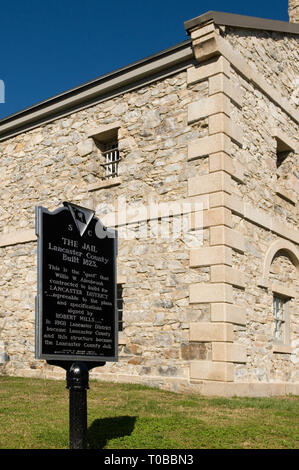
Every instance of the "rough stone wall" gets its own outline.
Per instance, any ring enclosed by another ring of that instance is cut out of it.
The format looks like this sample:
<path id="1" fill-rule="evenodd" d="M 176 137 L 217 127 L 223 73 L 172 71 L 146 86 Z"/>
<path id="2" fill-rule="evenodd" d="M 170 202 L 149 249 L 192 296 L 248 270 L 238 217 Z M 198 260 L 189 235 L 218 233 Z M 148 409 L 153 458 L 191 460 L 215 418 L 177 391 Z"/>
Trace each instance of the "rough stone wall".
<path id="1" fill-rule="evenodd" d="M 36 271 L 35 267 L 36 247 L 34 243 L 29 243 L 0 248 L 1 303 L 0 322 L 0 338 L 3 343 L 0 344 L 1 349 L 9 356 L 10 360 L 7 364 L 11 373 L 21 374 L 24 369 L 37 366 L 34 360 L 34 298 L 36 291 Z M 2 370 L 5 371 L 5 365 Z"/>
<path id="2" fill-rule="evenodd" d="M 120 361 L 95 370 L 92 376 L 107 380 L 141 382 L 175 389 L 216 383 L 215 393 L 221 384 L 292 383 L 296 381 L 298 354 L 298 282 L 293 260 L 280 253 L 265 274 L 264 266 L 268 251 L 277 240 L 287 243 L 290 250 L 298 243 L 298 157 L 296 153 L 298 128 L 292 112 L 285 112 L 282 101 L 246 78 L 247 63 L 265 79 L 262 86 L 273 85 L 284 96 L 293 97 L 294 57 L 294 38 L 262 34 L 225 31 L 226 38 L 243 58 L 240 74 L 233 55 L 224 47 L 227 58 L 216 50 L 213 58 L 211 48 L 221 46 L 215 41 L 209 42 L 216 33 L 213 24 L 194 34 L 194 41 L 198 41 L 200 64 L 176 75 L 109 100 L 1 143 L 1 229 L 8 242 L 0 248 L 2 288 L 0 325 L 5 352 L 11 357 L 1 371 L 10 374 L 48 374 L 53 377 L 59 375 L 57 368 L 44 367 L 44 361 L 33 361 L 36 246 L 34 242 L 9 246 L 9 237 L 17 230 L 28 230 L 34 227 L 34 205 L 42 205 L 52 210 L 66 200 L 94 209 L 104 224 L 117 209 L 121 197 L 136 213 L 126 226 L 131 236 L 119 240 L 118 273 L 123 287 L 124 307 L 124 330 L 120 335 Z M 161 203 L 180 201 L 187 198 L 202 201 L 203 212 L 200 224 L 187 214 L 187 233 L 171 238 L 175 217 L 169 216 L 151 222 L 137 212 L 151 202 Z M 119 123 L 118 139 L 122 159 L 119 166 L 119 178 L 105 186 L 101 180 L 101 154 L 89 136 L 92 128 Z M 290 297 L 290 343 L 279 348 L 274 344 L 272 300 L 276 282 Z M 292 148 L 281 165 L 277 168 L 277 153 L 281 136 Z M 170 237 L 157 236 L 163 226 Z M 279 70 L 278 61 L 285 61 L 285 69 Z M 207 54 L 203 45 L 207 41 Z"/>
<path id="3" fill-rule="evenodd" d="M 291 349 L 288 353 L 276 351 L 274 342 L 273 293 L 271 289 L 259 286 L 259 280 L 263 275 L 263 264 L 268 247 L 277 240 L 281 238 L 266 227 L 268 217 L 292 229 L 298 229 L 298 199 L 299 167 L 298 154 L 291 151 L 281 166 L 277 169 L 277 142 L 273 130 L 279 128 L 291 139 L 296 139 L 298 128 L 297 124 L 279 108 L 275 106 L 267 96 L 234 71 L 233 76 L 236 85 L 244 91 L 242 108 L 235 108 L 232 118 L 243 130 L 243 149 L 233 146 L 232 157 L 244 166 L 244 178 L 241 184 L 234 180 L 233 193 L 236 197 L 233 209 L 233 228 L 243 234 L 245 241 L 244 255 L 234 253 L 233 266 L 245 273 L 245 290 L 234 289 L 235 302 L 241 305 L 246 305 L 247 313 L 246 326 L 235 326 L 235 342 L 246 346 L 247 354 L 247 363 L 235 365 L 235 382 L 298 382 L 298 359 L 299 355 L 298 340 L 298 298 L 299 294 L 298 273 L 292 261 L 283 255 L 275 257 L 271 266 L 269 277 L 269 286 L 274 281 L 278 281 L 287 288 L 292 287 L 296 296 L 289 301 L 290 317 L 290 341 Z M 258 225 L 248 218 L 242 208 L 245 203 L 265 214 L 265 219 L 260 219 Z M 278 189 L 282 186 L 294 196 L 289 200 L 281 196 Z M 237 203 L 242 202 L 241 206 Z"/>
<path id="4" fill-rule="evenodd" d="M 63 199 L 72 198 L 75 202 L 94 198 L 95 204 L 103 204 L 111 199 L 111 190 L 96 194 L 88 192 L 88 185 L 99 180 L 98 176 L 101 172 L 99 151 L 92 152 L 90 142 L 86 142 L 88 132 L 91 128 L 121 120 L 119 146 L 122 157 L 119 174 L 123 177 L 123 183 L 117 191 L 117 195 L 125 194 L 129 202 L 148 202 L 150 194 L 155 200 L 172 200 L 185 196 L 187 176 L 194 173 L 193 167 L 185 162 L 186 143 L 190 138 L 198 136 L 204 129 L 193 130 L 186 122 L 186 107 L 194 95 L 199 96 L 206 94 L 206 86 L 202 85 L 200 89 L 186 90 L 185 72 L 139 90 L 110 100 L 28 132 L 19 135 L 0 144 L 1 158 L 1 195 L 2 205 L 1 226 L 2 234 L 18 228 L 33 228 L 33 208 L 35 204 L 46 205 L 52 208 L 57 207 Z M 18 219 L 13 216 L 11 208 L 19 213 Z"/>
<path id="5" fill-rule="evenodd" d="M 234 390 L 228 383 L 233 381 L 236 390 L 245 390 L 237 385 L 252 384 L 289 383 L 298 381 L 295 364 L 298 360 L 298 285 L 294 280 L 295 267 L 299 266 L 298 247 L 298 117 L 290 100 L 284 100 L 283 96 L 290 96 L 290 92 L 282 83 L 288 75 L 293 73 L 295 65 L 283 71 L 278 78 L 269 78 L 273 66 L 276 74 L 275 61 L 267 58 L 267 48 L 276 48 L 273 38 L 269 40 L 270 46 L 266 47 L 263 33 L 236 31 L 235 37 L 229 27 L 225 31 L 229 43 L 220 36 L 221 31 L 211 23 L 191 32 L 196 57 L 200 64 L 198 70 L 194 69 L 190 75 L 191 80 L 198 80 L 214 66 L 214 75 L 209 80 L 209 92 L 218 87 L 218 97 L 222 99 L 221 107 L 211 103 L 206 112 L 209 116 L 209 132 L 210 140 L 198 139 L 191 154 L 200 158 L 205 154 L 201 149 L 206 143 L 210 166 L 209 183 L 204 187 L 204 178 L 198 178 L 191 187 L 195 194 L 209 193 L 209 203 L 225 208 L 225 217 L 210 228 L 210 246 L 227 247 L 221 256 L 209 259 L 210 250 L 198 250 L 192 253 L 191 259 L 195 266 L 211 265 L 210 282 L 216 289 L 210 297 L 211 322 L 191 325 L 192 338 L 199 341 L 205 337 L 212 337 L 212 362 L 201 360 L 191 366 L 191 377 L 195 382 L 203 379 L 226 382 L 226 390 Z M 289 298 L 292 322 L 287 344 L 277 345 L 274 340 L 273 296 L 276 292 Z M 293 253 L 292 265 L 286 268 L 286 278 L 293 281 L 291 292 L 286 281 L 274 280 L 269 276 L 270 256 L 275 257 L 275 246 Z M 192 289 L 193 302 L 201 303 L 208 292 L 202 282 Z M 294 38 L 280 34 L 278 38 L 284 46 L 283 53 L 286 57 L 289 51 L 286 45 L 290 40 L 290 57 L 294 51 Z M 202 116 L 204 100 L 199 100 L 190 110 L 190 120 Z M 216 171 L 224 170 L 223 181 L 216 183 Z M 215 66 L 219 56 L 223 58 L 223 67 L 221 71 Z M 217 387 L 215 383 L 201 389 L 215 391 Z M 219 133 L 219 144 L 215 145 L 216 138 L 215 127 Z M 221 125 L 216 126 L 216 118 Z M 215 113 L 222 113 L 222 118 Z"/>
<path id="6" fill-rule="evenodd" d="M 277 141 L 275 137 L 275 132 L 277 128 L 281 129 L 288 138 L 298 144 L 297 132 L 298 128 L 295 122 L 272 103 L 270 99 L 239 75 L 234 72 L 234 79 L 237 87 L 241 88 L 244 93 L 242 110 L 235 108 L 232 117 L 233 121 L 243 129 L 243 140 L 242 149 L 234 145 L 232 151 L 232 156 L 246 168 L 244 180 L 241 184 L 234 182 L 234 193 L 240 197 L 245 202 L 253 204 L 255 208 L 263 209 L 283 222 L 285 221 L 296 226 L 298 222 L 298 209 L 296 202 L 298 192 L 299 176 L 298 156 L 294 151 L 290 151 L 283 163 L 277 168 Z M 293 195 L 292 201 L 288 202 L 276 193 L 281 186 Z"/>
<path id="7" fill-rule="evenodd" d="M 254 69 L 261 73 L 266 81 L 280 92 L 285 97 L 290 100 L 293 106 L 299 107 L 299 58 L 297 36 L 293 35 L 283 35 L 279 33 L 268 31 L 245 30 L 226 27 L 225 32 L 223 35 L 233 47 L 235 51 L 239 52 Z"/>
<path id="8" fill-rule="evenodd" d="M 245 235 L 245 243 L 246 251 L 242 260 L 236 261 L 236 266 L 245 266 L 246 287 L 244 291 L 234 289 L 238 304 L 245 305 L 247 313 L 246 326 L 235 327 L 235 342 L 246 346 L 247 356 L 246 364 L 235 365 L 235 382 L 298 382 L 298 359 L 299 355 L 298 340 L 298 328 L 299 324 L 298 305 L 299 286 L 298 281 L 298 273 L 292 261 L 286 256 L 278 256 L 272 263 L 269 276 L 270 284 L 269 288 L 259 287 L 259 280 L 261 275 L 265 252 L 265 248 L 279 238 L 249 222 L 242 221 L 238 228 L 243 228 Z M 285 287 L 291 287 L 296 296 L 289 299 L 290 328 L 289 339 L 290 348 L 278 350 L 275 346 L 274 331 L 273 298 L 274 293 L 270 286 L 274 281 L 278 281 Z"/>
<path id="9" fill-rule="evenodd" d="M 1 160 L 1 232 L 8 237 L 16 231 L 34 229 L 34 207 L 38 204 L 53 210 L 67 200 L 92 208 L 101 219 L 117 210 L 119 198 L 123 198 L 130 209 L 139 209 L 153 202 L 159 203 L 184 199 L 187 193 L 187 180 L 190 176 L 207 172 L 207 161 L 187 162 L 187 142 L 207 133 L 207 124 L 204 119 L 195 130 L 187 123 L 187 106 L 195 98 L 207 95 L 207 81 L 187 88 L 185 71 L 173 76 L 19 135 L 0 144 Z M 203 306 L 189 307 L 187 284 L 208 277 L 206 270 L 190 271 L 187 245 L 195 238 L 173 237 L 171 230 L 175 220 L 171 217 L 153 224 L 138 221 L 127 226 L 131 239 L 119 238 L 118 272 L 123 279 L 124 317 L 124 330 L 121 334 L 119 363 L 109 364 L 95 372 L 112 380 L 118 373 L 118 381 L 123 377 L 154 383 L 167 382 L 167 378 L 188 382 L 189 355 L 209 354 L 201 345 L 189 347 L 188 332 L 190 319 L 196 320 L 208 314 Z M 36 247 L 34 242 L 0 248 L 1 264 L 1 340 L 10 359 L 1 369 L 9 374 L 44 374 L 45 361 L 34 361 L 34 298 L 36 290 Z M 122 123 L 118 134 L 121 159 L 119 167 L 120 184 L 95 188 L 100 182 L 102 157 L 99 150 L 88 136 L 89 130 L 102 125 L 112 124 L 116 121 Z M 171 238 L 157 236 L 162 224 L 168 224 Z M 52 376 L 60 375 L 58 369 L 47 366 L 47 372 Z M 142 235 L 144 228 L 147 234 L 146 239 Z"/>

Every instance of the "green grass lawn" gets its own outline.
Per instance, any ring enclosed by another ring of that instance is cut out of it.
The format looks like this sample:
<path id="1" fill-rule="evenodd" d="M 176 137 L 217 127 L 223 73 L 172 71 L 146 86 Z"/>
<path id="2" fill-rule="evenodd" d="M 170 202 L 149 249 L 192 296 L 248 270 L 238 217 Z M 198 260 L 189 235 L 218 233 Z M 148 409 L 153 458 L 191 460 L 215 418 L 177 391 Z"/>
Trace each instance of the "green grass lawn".
<path id="1" fill-rule="evenodd" d="M 88 411 L 88 447 L 96 449 L 298 449 L 299 439 L 298 424 L 299 412 L 299 397 L 267 398 L 233 398 L 229 399 L 208 397 L 192 394 L 184 395 L 136 385 L 105 383 L 90 380 L 90 388 L 87 393 Z M 37 379 L 28 379 L 2 376 L 0 382 L 0 449 L 69 449 L 69 392 L 66 388 L 66 382 Z"/>

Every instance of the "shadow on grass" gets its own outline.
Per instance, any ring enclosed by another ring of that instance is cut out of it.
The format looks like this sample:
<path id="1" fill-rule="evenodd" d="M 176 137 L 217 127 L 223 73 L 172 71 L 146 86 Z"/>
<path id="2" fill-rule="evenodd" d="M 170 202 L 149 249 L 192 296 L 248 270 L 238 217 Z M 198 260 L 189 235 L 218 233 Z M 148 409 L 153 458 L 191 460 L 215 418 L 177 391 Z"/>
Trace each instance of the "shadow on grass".
<path id="1" fill-rule="evenodd" d="M 126 436 L 131 434 L 134 428 L 136 417 L 134 416 L 121 416 L 117 417 L 98 419 L 94 420 L 91 425 L 88 429 L 88 444 L 89 448 L 94 449 L 103 449 L 106 445 L 109 440 Z"/>

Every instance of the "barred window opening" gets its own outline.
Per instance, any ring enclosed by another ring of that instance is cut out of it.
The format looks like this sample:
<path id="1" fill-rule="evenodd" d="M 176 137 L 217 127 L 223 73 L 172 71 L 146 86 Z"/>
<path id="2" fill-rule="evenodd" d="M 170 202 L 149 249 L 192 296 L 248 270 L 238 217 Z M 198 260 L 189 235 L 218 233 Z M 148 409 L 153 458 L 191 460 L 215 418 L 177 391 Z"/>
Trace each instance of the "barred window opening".
<path id="1" fill-rule="evenodd" d="M 123 331 L 124 328 L 123 323 L 123 288 L 121 284 L 118 284 L 117 287 L 117 301 L 118 319 L 118 331 Z"/>
<path id="2" fill-rule="evenodd" d="M 102 154 L 104 158 L 104 163 L 101 165 L 104 169 L 104 179 L 108 179 L 113 178 L 118 176 L 118 166 L 120 159 L 118 147 L 118 141 L 116 140 L 117 141 L 112 141 L 104 144 L 104 149 L 102 152 Z"/>

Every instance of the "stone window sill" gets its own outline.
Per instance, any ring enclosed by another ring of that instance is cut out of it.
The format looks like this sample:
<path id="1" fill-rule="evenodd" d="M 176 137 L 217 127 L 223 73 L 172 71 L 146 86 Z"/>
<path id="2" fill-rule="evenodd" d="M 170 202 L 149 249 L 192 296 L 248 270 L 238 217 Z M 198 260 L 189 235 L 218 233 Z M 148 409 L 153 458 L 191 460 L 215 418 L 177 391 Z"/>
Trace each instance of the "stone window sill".
<path id="1" fill-rule="evenodd" d="M 105 180 L 102 180 L 98 182 L 88 185 L 88 191 L 93 191 L 103 189 L 107 189 L 107 188 L 120 185 L 122 182 L 122 178 L 120 177 L 116 177 L 114 178 L 109 179 Z"/>
<path id="2" fill-rule="evenodd" d="M 273 352 L 276 353 L 291 354 L 292 352 L 292 348 L 290 346 L 282 344 L 273 344 Z"/>

